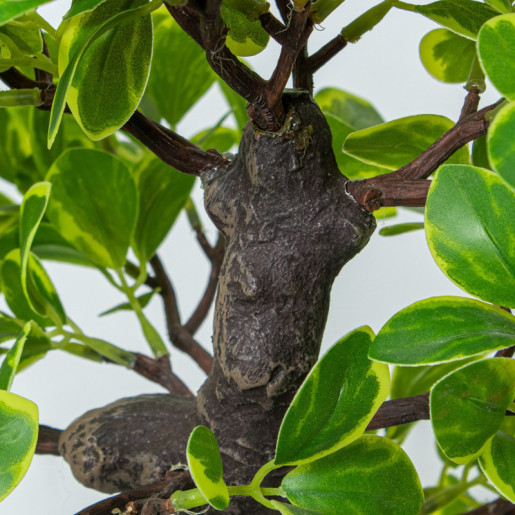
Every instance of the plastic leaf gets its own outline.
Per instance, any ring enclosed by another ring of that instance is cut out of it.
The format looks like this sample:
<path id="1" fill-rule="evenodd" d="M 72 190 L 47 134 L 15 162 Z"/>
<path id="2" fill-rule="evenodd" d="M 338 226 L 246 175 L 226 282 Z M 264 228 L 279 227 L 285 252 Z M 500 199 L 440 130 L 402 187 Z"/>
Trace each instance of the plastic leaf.
<path id="1" fill-rule="evenodd" d="M 364 432 L 369 422 L 379 407 L 389 394 L 389 371 L 387 366 L 368 360 L 368 351 L 374 335 L 370 328 L 363 327 L 348 334 L 335 344 L 318 362 L 311 371 L 294 398 L 283 420 L 279 433 L 275 461 L 277 465 L 297 464 L 315 460 L 332 453 L 360 437 Z"/>

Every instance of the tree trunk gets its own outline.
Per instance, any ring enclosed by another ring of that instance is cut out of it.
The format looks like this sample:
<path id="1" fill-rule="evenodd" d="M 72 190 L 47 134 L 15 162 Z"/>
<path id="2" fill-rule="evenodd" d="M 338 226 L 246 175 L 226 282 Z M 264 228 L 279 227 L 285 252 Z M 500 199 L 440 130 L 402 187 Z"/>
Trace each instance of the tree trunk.
<path id="1" fill-rule="evenodd" d="M 197 410 L 179 430 L 188 432 L 198 423 L 209 426 L 216 434 L 224 461 L 225 478 L 228 484 L 247 484 L 260 466 L 273 458 L 276 438 L 283 415 L 304 378 L 317 359 L 327 316 L 331 286 L 342 266 L 364 247 L 375 227 L 374 217 L 362 209 L 346 191 L 346 179 L 339 171 L 332 151 L 330 130 L 322 113 L 307 92 L 289 92 L 283 98 L 287 116 L 282 130 L 269 134 L 248 123 L 244 131 L 238 155 L 231 166 L 203 177 L 206 210 L 226 239 L 226 253 L 221 272 L 214 319 L 214 370 L 200 389 L 197 399 Z M 102 417 L 101 410 L 96 410 L 97 423 L 94 436 L 88 429 L 86 414 L 64 433 L 61 439 L 61 449 L 80 481 L 81 456 L 92 458 L 92 441 L 101 459 L 121 455 L 118 443 L 120 432 L 130 433 L 149 424 L 148 413 L 140 424 L 134 416 L 130 425 L 120 423 L 116 438 L 98 439 L 98 417 Z M 167 451 L 161 455 L 184 457 L 184 435 L 178 436 L 170 425 L 175 417 L 156 413 L 156 423 L 169 438 Z M 155 475 L 162 475 L 167 468 L 145 455 L 157 451 L 150 442 L 132 453 L 131 459 L 148 468 L 150 463 L 159 469 Z M 265 507 L 252 502 L 235 501 L 226 513 L 266 513 Z M 95 484 L 96 489 L 111 491 L 117 473 L 111 463 L 109 485 Z M 137 487 L 138 483 L 131 480 L 125 487 Z M 76 429 L 82 422 L 81 435 Z"/>

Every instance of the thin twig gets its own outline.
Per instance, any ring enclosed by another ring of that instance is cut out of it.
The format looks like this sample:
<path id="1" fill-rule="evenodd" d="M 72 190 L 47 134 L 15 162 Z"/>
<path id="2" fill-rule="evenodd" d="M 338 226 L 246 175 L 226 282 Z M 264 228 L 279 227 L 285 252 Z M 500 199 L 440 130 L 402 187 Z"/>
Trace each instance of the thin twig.
<path id="1" fill-rule="evenodd" d="M 36 454 L 41 454 L 61 456 L 58 449 L 58 443 L 62 430 L 57 429 L 47 426 L 43 425 L 39 425 L 39 429 L 37 442 L 36 447 Z"/>
<path id="2" fill-rule="evenodd" d="M 466 97 L 459 118 L 460 120 L 473 113 L 477 111 L 480 99 L 480 94 L 478 88 L 471 88 Z"/>
<path id="3" fill-rule="evenodd" d="M 347 46 L 347 42 L 340 33 L 334 38 L 309 57 L 306 61 L 306 66 L 313 75 L 318 70 L 323 66 L 343 49 Z"/>
<path id="4" fill-rule="evenodd" d="M 287 27 L 271 13 L 268 12 L 261 15 L 259 19 L 262 27 L 274 40 L 282 46 L 287 43 L 287 39 L 286 35 Z"/>

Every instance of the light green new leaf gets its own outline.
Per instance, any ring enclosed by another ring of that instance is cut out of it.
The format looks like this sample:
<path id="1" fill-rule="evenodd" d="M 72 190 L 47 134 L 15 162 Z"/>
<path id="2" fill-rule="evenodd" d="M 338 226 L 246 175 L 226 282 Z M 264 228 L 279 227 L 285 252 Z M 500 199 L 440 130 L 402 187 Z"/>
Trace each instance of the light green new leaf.
<path id="1" fill-rule="evenodd" d="M 352 133 L 346 139 L 343 146 L 343 151 L 363 162 L 393 170 L 397 169 L 408 163 L 417 157 L 447 131 L 453 127 L 454 123 L 448 118 L 437 115 L 417 115 L 398 119 Z M 467 148 L 463 147 L 452 155 L 447 162 L 454 163 L 470 163 L 470 158 Z"/>
<path id="2" fill-rule="evenodd" d="M 324 515 L 320 513 L 320 512 L 308 509 L 293 505 L 282 503 L 275 500 L 271 500 L 272 505 L 283 515 Z"/>
<path id="3" fill-rule="evenodd" d="M 151 154 L 140 164 L 135 173 L 135 178 L 140 200 L 139 215 L 133 241 L 133 248 L 141 263 L 145 263 L 152 257 L 168 233 L 188 199 L 195 180 L 194 176 L 183 174 L 170 167 Z"/>
<path id="4" fill-rule="evenodd" d="M 281 484 L 290 502 L 301 507 L 321 512 L 325 514 L 350 513 L 354 515 L 417 515 L 423 503 L 423 492 L 415 468 L 403 450 L 392 441 L 378 436 L 366 435 L 340 450 L 323 458 L 297 467 L 286 475 Z"/>
<path id="5" fill-rule="evenodd" d="M 32 309 L 42 315 L 46 313 L 40 312 L 37 307 L 32 301 L 28 291 L 27 277 L 29 256 L 31 247 L 37 231 L 46 209 L 50 195 L 51 185 L 49 182 L 40 182 L 32 186 L 26 193 L 22 202 L 20 210 L 20 249 L 21 271 L 21 281 L 23 290 Z"/>
<path id="6" fill-rule="evenodd" d="M 9 21 L 31 11 L 39 6 L 52 0 L 0 0 L 0 25 L 3 25 Z"/>
<path id="7" fill-rule="evenodd" d="M 485 446 L 479 459 L 479 463 L 482 471 L 488 479 L 502 496 L 506 497 L 510 502 L 515 503 L 515 437 L 506 433 L 499 431 Z"/>
<path id="8" fill-rule="evenodd" d="M 515 317 L 499 308 L 473 299 L 454 297 L 434 297 L 413 304 L 394 315 L 381 329 L 372 344 L 369 355 L 372 359 L 388 363 L 404 365 L 414 365 L 435 364 L 490 352 L 512 346 L 515 340 Z"/>
<path id="9" fill-rule="evenodd" d="M 344 2 L 344 0 L 318 0 L 312 4 L 310 10 L 309 17 L 314 24 L 319 24 L 323 22 L 332 12 Z"/>
<path id="10" fill-rule="evenodd" d="M 0 461 L 1 465 L 0 484 L 0 501 L 6 498 L 22 480 L 30 465 L 36 447 L 38 432 L 38 408 L 33 402 L 7 391 L 0 391 Z"/>
<path id="11" fill-rule="evenodd" d="M 86 12 L 93 10 L 101 4 L 107 0 L 73 0 L 70 8 L 67 12 L 63 17 L 63 21 L 67 20 L 73 17 Z"/>
<path id="12" fill-rule="evenodd" d="M 475 45 L 473 41 L 462 37 L 446 29 L 437 29 L 427 33 L 421 41 L 419 50 L 421 60 L 427 71 L 436 79 L 448 83 L 463 83 L 467 81 L 472 63 L 476 53 Z"/>
<path id="13" fill-rule="evenodd" d="M 414 6 L 414 10 L 456 33 L 471 39 L 476 39 L 478 33 L 483 24 L 491 18 L 498 15 L 498 11 L 485 4 L 471 0 L 442 0 L 424 5 L 418 5 Z"/>
<path id="14" fill-rule="evenodd" d="M 0 367 L 0 390 L 5 390 L 9 391 L 15 375 L 16 375 L 27 337 L 31 330 L 31 323 L 27 323 L 19 335 L 16 341 L 6 355 Z M 1 443 L 1 436 L 0 441 Z"/>
<path id="15" fill-rule="evenodd" d="M 165 118 L 173 128 L 189 110 L 207 91 L 215 80 L 215 76 L 206 59 L 204 51 L 196 44 L 194 40 L 183 31 L 169 15 L 155 27 L 154 52 L 151 72 L 149 78 L 147 92 L 152 98 L 161 116 Z"/>
<path id="16" fill-rule="evenodd" d="M 353 130 L 363 129 L 380 124 L 384 121 L 372 104 L 365 100 L 348 92 L 335 88 L 324 88 L 315 95 L 314 100 L 319 106 L 324 115 L 332 115 L 348 126 Z"/>
<path id="17" fill-rule="evenodd" d="M 393 236 L 422 229 L 424 228 L 424 222 L 413 222 L 409 223 L 405 223 L 397 224 L 381 228 L 379 234 L 383 236 Z"/>
<path id="18" fill-rule="evenodd" d="M 150 69 L 153 32 L 150 14 L 117 25 L 90 44 L 91 39 L 107 20 L 112 19 L 119 13 L 141 6 L 143 0 L 106 0 L 92 12 L 77 16 L 70 20 L 62 36 L 59 48 L 59 69 L 61 76 L 69 65 L 73 69 L 75 56 L 82 54 L 77 66 L 67 94 L 67 102 L 76 120 L 87 135 L 93 140 L 100 140 L 113 133 L 126 122 L 136 109 L 144 92 Z"/>
<path id="19" fill-rule="evenodd" d="M 226 41 L 227 46 L 236 56 L 250 56 L 258 54 L 266 48 L 269 40 L 269 34 L 263 29 L 259 20 L 255 21 L 250 21 L 244 14 L 223 2 L 221 11 L 222 17 L 229 30 Z"/>
<path id="20" fill-rule="evenodd" d="M 482 28 L 479 34 L 477 43 L 479 60 L 483 69 L 488 77 L 501 94 L 511 100 L 515 100 L 515 12 L 497 17 L 487 22 Z"/>
<path id="21" fill-rule="evenodd" d="M 70 149 L 65 152 L 55 161 L 50 170 L 47 179 L 52 185 L 52 194 L 47 211 L 48 216 L 61 235 L 78 250 L 97 265 L 110 268 L 121 268 L 124 264 L 136 223 L 138 211 L 138 195 L 135 182 L 130 171 L 124 163 L 114 155 L 95 150 L 85 149 Z"/>
<path id="22" fill-rule="evenodd" d="M 202 426 L 197 426 L 190 435 L 187 447 L 187 460 L 190 473 L 206 502 L 218 510 L 223 510 L 228 507 L 230 500 L 227 486 L 223 480 L 223 467 L 220 452 L 216 438 L 209 428 Z"/>
<path id="23" fill-rule="evenodd" d="M 515 192 L 493 172 L 476 167 L 459 165 L 444 165 L 438 171 L 431 185 L 427 199 L 425 229 L 429 248 L 437 264 L 448 277 L 462 289 L 489 302 L 502 306 L 515 307 L 515 226 L 512 221 L 515 210 Z"/>
<path id="24" fill-rule="evenodd" d="M 370 328 L 364 327 L 351 332 L 335 344 L 318 362 L 311 371 L 297 393 L 284 418 L 279 432 L 274 462 L 278 465 L 298 464 L 313 461 L 330 454 L 354 441 L 363 434 L 369 422 L 379 407 L 389 394 L 389 371 L 387 366 L 368 360 L 368 351 L 374 335 Z"/>
<path id="25" fill-rule="evenodd" d="M 490 127 L 487 135 L 488 141 L 488 154 L 489 160 L 493 167 L 508 184 L 515 188 L 515 102 L 512 102 L 506 106 L 497 114 Z"/>
<path id="26" fill-rule="evenodd" d="M 515 398 L 515 360 L 507 358 L 493 358 L 470 364 L 453 372 L 434 385 L 430 395 L 430 415 L 434 431 L 438 444 L 447 457 L 459 464 L 469 464 L 480 455 L 485 445 L 498 430 L 504 419 L 505 411 Z"/>
<path id="27" fill-rule="evenodd" d="M 499 12 L 504 13 L 510 13 L 512 10 L 511 4 L 510 0 L 485 0 L 486 3 L 499 11 Z"/>

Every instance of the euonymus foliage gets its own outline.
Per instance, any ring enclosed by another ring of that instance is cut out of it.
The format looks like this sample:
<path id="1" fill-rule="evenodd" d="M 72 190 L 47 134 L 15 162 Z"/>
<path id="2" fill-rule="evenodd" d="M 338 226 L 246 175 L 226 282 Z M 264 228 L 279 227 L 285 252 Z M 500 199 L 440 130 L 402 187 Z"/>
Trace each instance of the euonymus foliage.
<path id="1" fill-rule="evenodd" d="M 428 73 L 438 81 L 465 86 L 466 91 L 482 93 L 488 80 L 499 94 L 499 103 L 485 118 L 485 136 L 451 151 L 433 176 L 427 197 L 424 221 L 383 227 L 380 234 L 392 236 L 423 229 L 430 252 L 440 270 L 468 296 L 422 298 L 393 315 L 376 334 L 363 326 L 342 337 L 312 368 L 282 419 L 273 459 L 262 467 L 248 485 L 226 485 L 217 439 L 208 427 L 197 426 L 191 434 L 186 451 L 188 467 L 197 488 L 173 493 L 169 502 L 179 512 L 206 505 L 225 511 L 233 496 L 248 496 L 270 509 L 285 514 L 374 514 L 462 513 L 479 505 L 467 490 L 481 483 L 515 504 L 515 425 L 512 421 L 515 393 L 515 362 L 508 351 L 515 343 L 515 235 L 515 12 L 510 0 L 442 0 L 421 4 L 385 0 L 343 27 L 339 39 L 353 44 L 396 8 L 426 17 L 436 25 L 420 41 L 420 58 Z M 194 229 L 201 233 L 198 216 L 190 196 L 195 178 L 171 168 L 139 142 L 120 133 L 138 108 L 168 135 L 216 82 L 227 103 L 227 116 L 195 135 L 191 147 L 224 153 L 235 150 L 247 121 L 246 101 L 229 88 L 223 71 L 218 79 L 197 40 L 207 36 L 182 30 L 192 19 L 173 20 L 159 0 L 74 0 L 57 31 L 34 10 L 48 0 L 0 0 L 0 79 L 26 74 L 30 86 L 0 92 L 0 176 L 20 192 L 21 202 L 0 194 L 0 284 L 8 311 L 0 313 L 0 353 L 4 355 L 0 370 L 0 501 L 22 480 L 35 451 L 38 432 L 38 408 L 30 401 L 10 391 L 16 374 L 56 349 L 89 360 L 135 367 L 136 353 L 81 329 L 68 315 L 45 267 L 48 260 L 96 269 L 126 300 L 101 314 L 132 310 L 156 362 L 169 354 L 162 337 L 143 311 L 158 289 L 149 279 L 147 268 L 181 212 L 185 211 Z M 456 125 L 454 120 L 437 114 L 419 114 L 385 121 L 371 102 L 339 88 L 325 88 L 313 95 L 330 127 L 337 165 L 348 179 L 365 179 L 402 169 Z M 389 396 L 392 401 L 429 393 L 429 416 L 444 468 L 436 486 L 423 490 L 415 468 L 400 446 L 412 426 L 399 425 L 379 434 L 367 434 L 367 428 Z M 211 60 L 218 58 L 230 68 L 231 58 L 255 55 L 270 45 L 270 5 L 264 1 L 224 0 L 212 25 L 223 23 L 229 55 L 216 46 L 207 48 Z M 311 24 L 321 24 L 344 0 L 295 1 L 287 2 L 291 20 L 306 8 Z M 260 94 L 265 99 L 279 71 Z M 271 472 L 275 487 L 261 486 Z M 167 6 L 181 8 L 189 3 L 172 0 Z M 272 34 L 279 42 L 287 27 Z M 43 74 L 51 78 L 41 86 Z"/>

